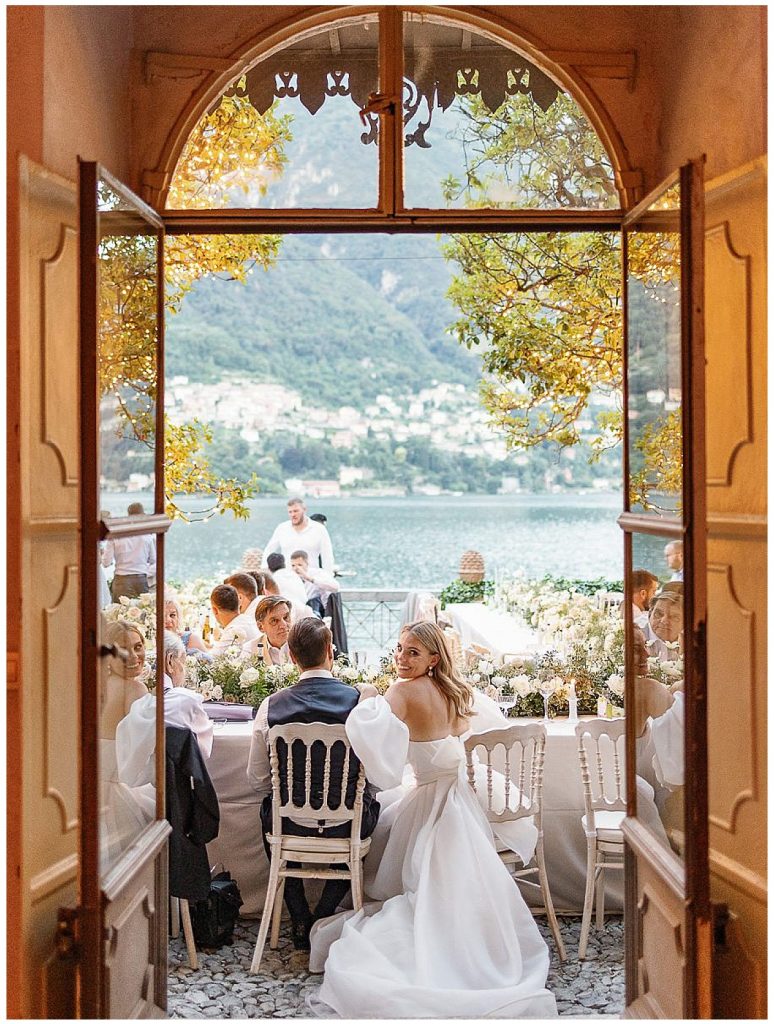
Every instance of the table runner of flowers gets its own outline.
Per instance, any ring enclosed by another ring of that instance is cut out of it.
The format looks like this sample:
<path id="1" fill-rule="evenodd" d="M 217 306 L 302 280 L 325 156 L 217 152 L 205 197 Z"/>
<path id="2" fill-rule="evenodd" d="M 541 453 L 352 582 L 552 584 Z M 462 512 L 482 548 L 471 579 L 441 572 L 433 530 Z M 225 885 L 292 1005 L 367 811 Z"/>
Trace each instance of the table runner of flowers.
<path id="1" fill-rule="evenodd" d="M 518 574 L 498 579 L 486 601 L 491 606 L 508 613 L 537 632 L 542 652 L 534 657 L 510 660 L 499 666 L 488 657 L 467 657 L 461 670 L 468 683 L 495 699 L 516 697 L 510 717 L 543 715 L 543 692 L 548 694 L 549 715 L 567 715 L 572 690 L 577 698 L 579 714 L 597 714 L 600 699 L 622 711 L 624 687 L 624 626 L 615 601 L 605 600 L 609 595 L 581 593 L 548 579 L 534 580 Z M 186 668 L 186 685 L 207 699 L 258 706 L 269 693 L 293 684 L 299 676 L 295 666 L 266 666 L 258 655 L 248 655 L 236 646 L 208 661 L 189 655 Z M 146 638 L 150 666 L 155 655 L 155 596 L 147 594 L 135 599 L 124 598 L 104 611 L 109 622 L 122 618 L 136 625 Z M 370 683 L 383 693 L 397 676 L 389 654 L 378 665 L 354 666 L 345 656 L 335 660 L 334 675 L 351 684 Z M 181 608 L 183 623 L 199 625 L 211 588 L 210 582 L 201 580 L 176 590 L 175 598 Z M 660 664 L 657 659 L 649 659 L 648 673 L 667 685 L 682 677 L 682 663 Z"/>

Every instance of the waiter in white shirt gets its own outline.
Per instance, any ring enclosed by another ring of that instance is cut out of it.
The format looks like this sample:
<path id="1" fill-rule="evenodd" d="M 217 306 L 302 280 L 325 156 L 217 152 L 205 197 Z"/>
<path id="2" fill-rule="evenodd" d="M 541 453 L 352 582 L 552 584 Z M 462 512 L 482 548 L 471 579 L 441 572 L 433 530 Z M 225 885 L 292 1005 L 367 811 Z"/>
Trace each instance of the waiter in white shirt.
<path id="1" fill-rule="evenodd" d="M 132 598 L 148 592 L 150 588 L 150 581 L 155 580 L 156 568 L 156 547 L 155 536 L 146 534 L 138 536 L 110 540 L 105 543 L 101 558 L 102 566 L 106 568 L 115 562 L 114 576 L 110 586 L 113 603 L 118 603 L 121 596 Z M 126 511 L 129 516 L 144 515 L 142 503 L 131 503 Z"/>
<path id="2" fill-rule="evenodd" d="M 301 548 L 307 552 L 310 565 L 319 566 L 329 573 L 334 573 L 334 560 L 331 542 L 327 530 L 322 524 L 313 521 L 307 516 L 305 504 L 301 498 L 293 497 L 287 501 L 288 520 L 278 525 L 264 549 L 262 564 L 264 568 L 268 567 L 268 556 L 274 552 L 284 554 L 286 565 L 290 564 L 292 553 Z"/>

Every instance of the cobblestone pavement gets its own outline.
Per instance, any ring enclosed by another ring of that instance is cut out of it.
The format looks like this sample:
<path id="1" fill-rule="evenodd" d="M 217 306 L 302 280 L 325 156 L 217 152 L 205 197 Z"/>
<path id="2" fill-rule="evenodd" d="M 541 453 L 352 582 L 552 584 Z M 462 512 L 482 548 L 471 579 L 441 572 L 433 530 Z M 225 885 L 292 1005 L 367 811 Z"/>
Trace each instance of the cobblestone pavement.
<path id="1" fill-rule="evenodd" d="M 259 975 L 252 976 L 248 973 L 258 929 L 258 921 L 239 921 L 232 946 L 212 952 L 199 952 L 199 971 L 189 969 L 182 935 L 169 943 L 169 1017 L 183 1019 L 218 1018 L 287 1018 L 312 1016 L 306 1004 L 306 996 L 321 985 L 322 975 L 309 975 L 307 954 L 293 950 L 287 926 L 282 928 L 278 949 L 273 951 L 266 946 Z M 538 924 L 552 952 L 547 986 L 555 995 L 560 1016 L 580 1017 L 620 1017 L 624 1006 L 623 926 L 621 917 L 609 917 L 603 931 L 599 932 L 592 926 L 586 960 L 582 963 L 577 960 L 580 918 L 559 918 L 568 958 L 564 965 L 559 964 L 546 923 L 538 918 Z"/>

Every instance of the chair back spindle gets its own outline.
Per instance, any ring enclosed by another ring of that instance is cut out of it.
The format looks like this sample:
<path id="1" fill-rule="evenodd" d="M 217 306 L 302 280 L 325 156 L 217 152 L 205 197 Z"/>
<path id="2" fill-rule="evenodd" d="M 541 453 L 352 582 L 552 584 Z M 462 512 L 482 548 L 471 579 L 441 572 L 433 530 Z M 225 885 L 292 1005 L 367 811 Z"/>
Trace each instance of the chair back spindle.
<path id="1" fill-rule="evenodd" d="M 269 753 L 273 798 L 272 809 L 273 813 L 272 830 L 275 837 L 282 834 L 282 818 L 308 819 L 336 824 L 352 821 L 352 836 L 359 836 L 362 818 L 365 777 L 363 766 L 358 761 L 358 772 L 354 775 L 355 760 L 343 725 L 289 723 L 272 727 L 269 732 Z M 322 792 L 314 790 L 312 779 L 313 761 L 317 763 L 322 772 Z M 303 755 L 303 773 L 299 760 Z M 284 749 L 284 767 L 281 753 Z"/>
<path id="2" fill-rule="evenodd" d="M 593 828 L 595 811 L 626 811 L 624 766 L 625 760 L 625 719 L 598 719 L 577 724 L 575 731 L 578 742 L 578 750 L 587 819 Z"/>
<path id="3" fill-rule="evenodd" d="M 542 724 L 529 723 L 512 725 L 469 736 L 465 742 L 467 762 L 467 778 L 473 789 L 477 789 L 475 768 L 477 762 L 484 767 L 486 779 L 486 813 L 490 822 L 506 822 L 534 816 L 537 827 L 541 829 L 542 778 L 546 731 Z M 504 777 L 503 807 L 496 798 L 494 779 L 498 772 Z"/>

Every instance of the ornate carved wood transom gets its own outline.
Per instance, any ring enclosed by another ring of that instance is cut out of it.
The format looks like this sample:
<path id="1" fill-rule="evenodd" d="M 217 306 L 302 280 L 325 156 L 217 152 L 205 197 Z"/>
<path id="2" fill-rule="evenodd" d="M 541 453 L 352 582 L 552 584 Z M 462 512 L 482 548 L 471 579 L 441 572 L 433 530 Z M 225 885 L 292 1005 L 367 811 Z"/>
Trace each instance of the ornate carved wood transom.
<path id="1" fill-rule="evenodd" d="M 431 144 L 426 136 L 436 109 L 447 110 L 458 96 L 478 96 L 493 113 L 510 97 L 520 94 L 528 95 L 545 112 L 558 96 L 559 88 L 553 80 L 518 53 L 498 46 L 479 46 L 470 48 L 443 46 L 407 50 L 403 97 L 405 145 L 429 148 Z M 263 115 L 277 98 L 296 97 L 313 116 L 329 97 L 347 96 L 360 108 L 364 107 L 370 94 L 378 90 L 378 73 L 375 49 L 355 48 L 333 53 L 319 49 L 296 49 L 291 47 L 262 61 L 246 74 L 246 91 L 251 103 Z M 375 142 L 378 135 L 378 114 L 365 114 L 368 128 L 360 137 L 364 145 Z"/>

